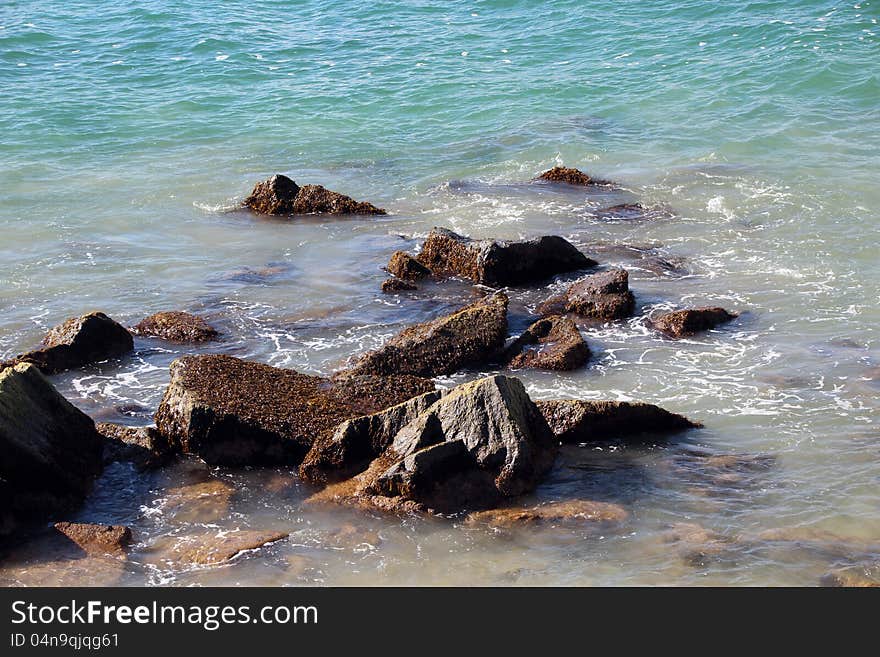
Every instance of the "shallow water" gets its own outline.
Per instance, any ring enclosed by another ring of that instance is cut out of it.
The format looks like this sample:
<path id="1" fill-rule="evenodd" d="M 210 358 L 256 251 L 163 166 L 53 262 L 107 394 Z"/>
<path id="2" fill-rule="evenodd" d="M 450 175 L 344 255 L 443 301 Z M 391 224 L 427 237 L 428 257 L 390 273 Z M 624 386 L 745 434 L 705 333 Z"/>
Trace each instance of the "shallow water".
<path id="1" fill-rule="evenodd" d="M 396 297 L 380 295 L 381 267 L 396 248 L 413 249 L 435 224 L 482 238 L 563 234 L 603 263 L 628 266 L 640 316 L 625 323 L 582 327 L 595 356 L 586 370 L 567 374 L 519 372 L 534 398 L 573 397 L 648 400 L 706 423 L 706 427 L 645 448 L 567 448 L 536 500 L 583 498 L 620 503 L 630 514 L 620 526 L 489 531 L 452 520 L 391 519 L 345 510 L 315 510 L 301 505 L 310 490 L 285 471 L 210 470 L 192 461 L 146 476 L 120 464 L 108 469 L 76 520 L 131 524 L 137 542 L 125 564 L 84 564 L 47 539 L 36 540 L 0 566 L 3 583 L 94 583 L 96 567 L 111 584 L 816 584 L 823 573 L 838 567 L 875 568 L 880 558 L 880 436 L 878 432 L 880 259 L 878 253 L 880 83 L 877 3 L 759 2 L 555 3 L 545 11 L 517 1 L 378 4 L 310 2 L 284 9 L 276 3 L 209 3 L 199 0 L 181 8 L 162 1 L 97 8 L 91 3 L 5 3 L 0 10 L 0 80 L 8 91 L 0 100 L 0 314 L 0 358 L 31 349 L 52 324 L 95 308 L 128 325 L 161 308 L 202 313 L 224 333 L 224 341 L 204 349 L 138 339 L 133 357 L 52 378 L 59 389 L 87 413 L 102 420 L 147 425 L 168 380 L 167 365 L 180 354 L 219 352 L 326 375 L 406 325 L 436 316 L 471 299 L 474 289 L 455 282 Z M 391 212 L 381 218 L 273 220 L 231 210 L 255 182 L 278 170 L 373 202 Z M 211 568 L 182 568 L 163 559 L 162 546 L 180 536 L 237 528 L 291 531 L 291 538 Z M 665 341 L 646 329 L 640 317 L 662 307 L 715 303 L 744 314 L 736 322 L 694 340 Z M 530 178 L 559 162 L 620 182 L 624 190 L 611 193 L 529 184 Z M 208 478 L 225 480 L 234 490 L 201 513 L 168 505 L 169 489 Z M 512 292 L 511 332 L 521 328 L 553 284 Z M 633 200 L 670 210 L 648 221 L 608 220 L 598 209 Z M 710 550 L 671 539 L 668 527 L 688 522 L 718 533 Z M 711 469 L 696 453 L 768 456 L 733 469 Z M 663 267 L 620 245 L 634 245 L 677 266 Z M 799 540 L 768 540 L 766 532 L 779 528 Z M 470 371 L 439 382 L 448 385 L 479 375 Z"/>

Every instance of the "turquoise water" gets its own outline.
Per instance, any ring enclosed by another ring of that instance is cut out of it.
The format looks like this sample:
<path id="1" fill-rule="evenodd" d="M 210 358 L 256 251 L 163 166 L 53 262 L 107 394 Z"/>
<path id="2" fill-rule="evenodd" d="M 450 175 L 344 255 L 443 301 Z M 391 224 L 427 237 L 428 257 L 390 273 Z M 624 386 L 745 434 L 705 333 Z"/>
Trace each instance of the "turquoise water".
<path id="1" fill-rule="evenodd" d="M 880 275 L 877 172 L 880 168 L 880 6 L 875 2 L 471 2 L 467 3 L 195 2 L 187 3 L 4 2 L 0 14 L 0 314 L 0 358 L 32 348 L 50 325 L 95 307 L 129 324 L 158 309 L 181 308 L 205 313 L 229 338 L 211 349 L 324 375 L 407 324 L 462 304 L 465 291 L 454 286 L 396 300 L 377 294 L 382 265 L 396 248 L 414 248 L 434 224 L 479 236 L 566 235 L 604 263 L 629 266 L 640 312 L 707 301 L 746 313 L 736 324 L 704 338 L 677 344 L 657 339 L 638 321 L 583 330 L 597 357 L 586 371 L 570 375 L 521 373 L 535 397 L 640 398 L 695 416 L 708 426 L 690 441 L 716 453 L 772 454 L 776 464 L 747 486 L 700 495 L 678 464 L 679 448 L 615 451 L 598 460 L 591 450 L 574 451 L 538 497 L 585 495 L 624 503 L 632 517 L 626 527 L 601 538 L 549 532 L 500 538 L 459 527 L 344 515 L 346 523 L 368 524 L 381 540 L 341 549 L 328 537 L 343 515 L 319 515 L 299 505 L 307 491 L 261 497 L 262 473 L 214 472 L 239 491 L 225 523 L 298 528 L 293 544 L 205 572 L 155 568 L 146 556 L 157 539 L 189 531 L 162 513 L 163 488 L 191 476 L 174 471 L 147 482 L 124 470 L 108 472 L 81 518 L 128 521 L 140 539 L 124 579 L 131 583 L 619 583 L 812 584 L 831 567 L 874 567 L 878 552 L 853 549 L 860 540 L 880 544 L 880 503 L 877 419 Z M 146 424 L 167 382 L 167 364 L 185 350 L 140 340 L 132 359 L 54 378 L 60 389 L 91 415 Z M 231 210 L 257 180 L 277 171 L 375 202 L 391 212 L 383 219 L 267 221 Z M 664 528 L 677 521 L 701 524 L 730 540 L 726 558 L 695 566 L 662 544 Z M 558 162 L 621 182 L 626 192 L 607 195 L 535 187 L 528 180 Z M 778 527 L 839 535 L 843 549 L 761 546 L 747 538 Z M 683 274 L 659 276 L 598 243 L 651 245 L 661 257 L 684 261 Z M 633 199 L 670 207 L 673 218 L 647 222 L 607 221 L 595 209 Z M 523 317 L 545 291 L 524 292 L 513 301 Z M 304 572 L 285 570 L 291 554 L 312 560 Z M 250 271 L 269 265 L 277 272 L 267 279 Z M 118 411 L 128 403 L 147 409 L 138 415 Z"/>

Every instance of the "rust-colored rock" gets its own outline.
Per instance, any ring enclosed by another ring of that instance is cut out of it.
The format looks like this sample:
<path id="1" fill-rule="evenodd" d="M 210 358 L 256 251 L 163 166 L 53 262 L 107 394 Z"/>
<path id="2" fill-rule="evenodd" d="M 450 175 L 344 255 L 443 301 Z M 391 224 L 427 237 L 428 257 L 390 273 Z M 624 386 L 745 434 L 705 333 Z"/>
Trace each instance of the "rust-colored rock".
<path id="1" fill-rule="evenodd" d="M 120 525 L 103 525 L 84 523 L 58 522 L 54 526 L 56 530 L 72 541 L 90 555 L 111 554 L 123 554 L 126 547 L 130 544 L 132 537 L 130 528 Z"/>
<path id="2" fill-rule="evenodd" d="M 391 257 L 386 268 L 389 273 L 398 278 L 408 281 L 413 281 L 425 278 L 431 275 L 431 271 L 412 256 L 403 251 L 396 251 Z"/>
<path id="3" fill-rule="evenodd" d="M 869 588 L 880 587 L 880 565 L 876 565 L 874 569 L 876 572 L 873 577 L 867 574 L 867 569 L 859 568 L 845 568 L 832 571 L 822 576 L 820 580 L 820 585 L 826 587 L 859 588 Z"/>
<path id="4" fill-rule="evenodd" d="M 556 166 L 540 175 L 539 179 L 551 182 L 582 186 L 588 186 L 592 185 L 599 186 L 613 186 L 612 182 L 606 180 L 596 179 L 575 168 L 569 168 L 560 166 Z"/>
<path id="5" fill-rule="evenodd" d="M 583 317 L 604 320 L 611 320 L 629 317 L 633 314 L 635 307 L 635 298 L 628 286 L 628 272 L 623 269 L 613 269 L 590 275 L 575 282 L 563 294 L 555 295 L 538 306 L 537 310 L 540 315 L 548 315 L 566 313 L 573 313 Z"/>
<path id="6" fill-rule="evenodd" d="M 166 438 L 154 427 L 135 427 L 103 422 L 95 424 L 97 431 L 105 439 L 104 448 L 104 464 L 120 461 L 129 461 L 135 464 L 138 468 L 147 469 L 163 465 L 173 456 L 174 450 Z"/>
<path id="7" fill-rule="evenodd" d="M 161 506 L 163 512 L 170 522 L 174 524 L 205 523 L 215 523 L 227 517 L 235 490 L 229 483 L 220 479 L 209 479 L 204 481 L 171 488 L 165 491 Z"/>
<path id="8" fill-rule="evenodd" d="M 652 320 L 653 327 L 671 337 L 686 337 L 708 330 L 734 319 L 738 316 L 719 307 L 701 307 L 674 311 L 660 315 Z"/>
<path id="9" fill-rule="evenodd" d="M 508 528 L 548 524 L 555 525 L 576 525 L 592 523 L 618 523 L 627 519 L 630 515 L 624 508 L 616 504 L 584 500 L 571 500 L 560 502 L 553 502 L 532 507 L 512 506 L 470 513 L 465 521 L 469 524 L 484 525 L 495 528 Z"/>
<path id="10" fill-rule="evenodd" d="M 140 336 L 153 337 L 177 343 L 200 343 L 215 340 L 219 337 L 218 331 L 212 327 L 202 318 L 192 314 L 180 311 L 167 311 L 153 314 L 131 328 L 133 333 Z"/>
<path id="11" fill-rule="evenodd" d="M 547 236 L 521 241 L 475 240 L 462 236 L 443 228 L 433 228 L 417 257 L 418 261 L 436 275 L 442 277 L 461 277 L 477 283 L 495 287 L 522 285 L 538 282 L 559 274 L 594 267 L 597 263 L 584 255 L 573 245 L 560 236 Z"/>
<path id="12" fill-rule="evenodd" d="M 381 375 L 406 374 L 431 377 L 454 373 L 464 367 L 487 363 L 503 345 L 507 332 L 507 313 L 508 297 L 502 293 L 496 293 L 467 306 L 449 315 L 404 329 L 380 348 L 361 357 L 352 368 L 352 372 Z"/>
<path id="13" fill-rule="evenodd" d="M 534 323 L 507 348 L 505 360 L 511 368 L 531 368 L 564 371 L 573 370 L 585 365 L 590 356 L 590 350 L 577 327 L 572 320 L 564 316 L 553 316 L 541 319 Z"/>
<path id="14" fill-rule="evenodd" d="M 331 191 L 319 185 L 305 185 L 301 187 L 285 175 L 277 174 L 269 179 L 256 184 L 250 196 L 243 201 L 246 207 L 258 213 L 272 215 L 315 214 L 386 214 L 385 210 L 366 202 L 359 202 L 345 195 Z"/>
<path id="15" fill-rule="evenodd" d="M 250 530 L 237 530 L 228 532 L 209 532 L 200 534 L 166 538 L 159 541 L 151 549 L 150 561 L 177 568 L 192 566 L 210 566 L 219 565 L 229 561 L 245 551 L 255 550 L 287 538 L 289 534 L 285 532 Z"/>
<path id="16" fill-rule="evenodd" d="M 388 294 L 392 294 L 405 291 L 413 291 L 418 289 L 417 285 L 405 280 L 396 277 L 392 277 L 385 280 L 381 285 L 381 292 Z"/>

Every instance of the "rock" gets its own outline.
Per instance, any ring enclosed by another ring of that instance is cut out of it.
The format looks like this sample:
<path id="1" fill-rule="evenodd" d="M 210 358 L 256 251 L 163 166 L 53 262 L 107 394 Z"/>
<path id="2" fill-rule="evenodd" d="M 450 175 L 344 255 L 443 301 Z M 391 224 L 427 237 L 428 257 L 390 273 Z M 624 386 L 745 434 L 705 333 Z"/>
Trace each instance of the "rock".
<path id="1" fill-rule="evenodd" d="M 106 587 L 119 585 L 126 574 L 126 560 L 114 556 L 91 556 L 87 555 L 81 558 L 53 560 L 35 563 L 17 564 L 0 569 L 0 586 L 17 586 L 62 588 L 73 587 Z"/>
<path id="2" fill-rule="evenodd" d="M 425 278 L 431 275 L 431 271 L 412 256 L 403 251 L 396 251 L 391 257 L 386 268 L 389 273 L 398 278 L 407 281 L 413 281 Z"/>
<path id="3" fill-rule="evenodd" d="M 480 284 L 496 287 L 530 284 L 541 281 L 556 275 L 596 266 L 596 262 L 588 258 L 564 238 L 556 236 L 546 236 L 522 241 L 473 240 L 443 228 L 433 228 L 417 257 L 418 261 L 439 277 L 458 276 Z"/>
<path id="4" fill-rule="evenodd" d="M 674 432 L 703 426 L 680 415 L 672 413 L 652 404 L 632 402 L 574 400 L 536 401 L 538 407 L 556 436 L 563 443 L 582 443 L 612 439 L 637 437 L 641 435 Z"/>
<path id="5" fill-rule="evenodd" d="M 559 448 L 543 418 L 518 379 L 496 375 L 456 387 L 431 405 L 396 433 L 391 444 L 364 472 L 349 480 L 329 487 L 312 500 L 346 502 L 385 510 L 402 511 L 432 510 L 443 514 L 492 507 L 502 500 L 529 492 L 536 486 L 552 465 Z"/>
<path id="6" fill-rule="evenodd" d="M 166 438 L 154 427 L 134 427 L 104 422 L 95 424 L 97 431 L 105 439 L 104 446 L 104 465 L 119 461 L 131 461 L 140 469 L 147 469 L 160 466 L 166 463 L 175 452 Z"/>
<path id="7" fill-rule="evenodd" d="M 130 544 L 132 537 L 130 528 L 120 525 L 102 525 L 83 523 L 57 522 L 54 526 L 56 530 L 68 538 L 90 555 L 110 554 L 123 555 L 126 547 Z"/>
<path id="8" fill-rule="evenodd" d="M 157 542 L 153 549 L 152 560 L 176 568 L 191 566 L 209 566 L 218 565 L 228 561 L 245 551 L 255 550 L 289 537 L 286 532 L 247 530 L 234 530 L 176 537 Z"/>
<path id="9" fill-rule="evenodd" d="M 596 185 L 601 186 L 610 186 L 614 184 L 605 180 L 595 179 L 575 168 L 569 168 L 557 166 L 539 175 L 539 179 L 551 182 L 582 186 Z"/>
<path id="10" fill-rule="evenodd" d="M 674 548 L 685 562 L 696 567 L 704 566 L 709 559 L 717 558 L 732 547 L 730 542 L 725 536 L 694 523 L 681 522 L 673 524 L 666 530 L 661 533 L 660 538 L 665 551 L 670 547 Z"/>
<path id="11" fill-rule="evenodd" d="M 33 364 L 20 363 L 0 370 L 0 506 L 2 510 L 0 530 L 9 533 L 18 525 L 36 522 L 69 510 L 81 503 L 102 468 L 102 442 L 91 419 L 62 397 Z"/>
<path id="12" fill-rule="evenodd" d="M 159 431 L 184 452 L 195 454 L 210 464 L 240 465 L 299 463 L 317 436 L 333 430 L 342 421 L 404 401 L 410 393 L 421 394 L 432 383 L 416 378 L 376 378 L 350 373 L 330 380 L 223 355 L 185 356 L 171 364 L 171 381 L 156 414 L 156 423 Z"/>
<path id="13" fill-rule="evenodd" d="M 553 316 L 536 321 L 507 349 L 505 359 L 511 368 L 532 368 L 564 371 L 576 369 L 585 365 L 590 356 L 590 349 L 572 320 L 563 316 Z"/>
<path id="14" fill-rule="evenodd" d="M 693 335 L 700 332 L 709 330 L 723 323 L 731 321 L 738 316 L 718 307 L 701 307 L 674 311 L 660 315 L 651 321 L 654 328 L 672 337 L 684 337 Z"/>
<path id="15" fill-rule="evenodd" d="M 307 214 L 386 214 L 385 210 L 376 207 L 369 203 L 355 201 L 351 198 L 342 194 L 328 190 L 321 185 L 305 185 L 301 187 L 285 175 L 275 174 L 270 179 L 256 184 L 250 196 L 243 201 L 246 207 L 261 214 L 278 215 Z"/>
<path id="16" fill-rule="evenodd" d="M 100 312 L 94 312 L 79 317 L 70 319 L 50 330 L 43 340 L 43 348 L 18 356 L 14 362 L 25 362 L 34 364 L 45 374 L 53 374 L 125 355 L 133 350 L 133 338 L 125 328 Z"/>
<path id="17" fill-rule="evenodd" d="M 880 578 L 867 576 L 866 569 L 856 568 L 846 568 L 832 571 L 822 576 L 820 580 L 820 585 L 825 587 L 866 588 L 871 587 L 880 587 Z"/>
<path id="18" fill-rule="evenodd" d="M 385 375 L 397 374 L 408 374 L 433 377 L 453 373 L 463 367 L 481 364 L 489 361 L 503 345 L 507 334 L 507 313 L 508 297 L 502 293 L 496 293 L 450 314 L 431 321 L 409 327 L 400 332 L 379 349 L 366 354 L 355 363 L 352 372 Z"/>
<path id="19" fill-rule="evenodd" d="M 385 280 L 381 286 L 381 292 L 388 294 L 406 291 L 413 291 L 419 289 L 416 285 L 407 281 L 397 278 L 392 277 Z"/>
<path id="20" fill-rule="evenodd" d="M 200 343 L 215 340 L 219 337 L 218 331 L 210 326 L 203 318 L 185 312 L 177 311 L 170 311 L 156 313 L 146 318 L 132 328 L 133 333 L 140 336 L 154 337 L 173 342 L 184 343 Z"/>
<path id="21" fill-rule="evenodd" d="M 167 490 L 161 505 L 163 511 L 175 524 L 188 523 L 214 523 L 228 516 L 230 505 L 235 489 L 223 480 L 215 479 L 205 481 L 172 488 Z"/>
<path id="22" fill-rule="evenodd" d="M 563 313 L 573 313 L 583 317 L 607 320 L 624 318 L 633 314 L 635 307 L 635 299 L 628 287 L 628 272 L 623 269 L 613 269 L 588 276 L 572 284 L 565 293 L 551 297 L 537 307 L 537 312 L 544 316 Z"/>
<path id="23" fill-rule="evenodd" d="M 629 515 L 624 508 L 616 504 L 583 500 L 572 500 L 561 502 L 553 502 L 532 507 L 514 506 L 482 511 L 469 514 L 466 520 L 467 524 L 486 525 L 495 528 L 509 528 L 519 526 L 528 526 L 544 524 L 565 525 L 593 523 L 618 523 L 627 519 Z"/>

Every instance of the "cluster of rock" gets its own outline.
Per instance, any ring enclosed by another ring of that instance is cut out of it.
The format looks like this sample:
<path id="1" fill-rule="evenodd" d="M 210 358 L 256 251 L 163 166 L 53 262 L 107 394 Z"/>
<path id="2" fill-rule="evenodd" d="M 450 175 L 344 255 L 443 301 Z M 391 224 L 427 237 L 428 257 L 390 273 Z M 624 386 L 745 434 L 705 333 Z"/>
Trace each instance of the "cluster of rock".
<path id="1" fill-rule="evenodd" d="M 386 211 L 367 202 L 359 202 L 345 195 L 327 189 L 320 185 L 298 185 L 286 176 L 277 173 L 267 180 L 256 184 L 252 192 L 244 201 L 244 206 L 257 213 L 277 216 L 309 214 L 331 214 L 335 215 L 352 214 L 383 215 Z"/>

